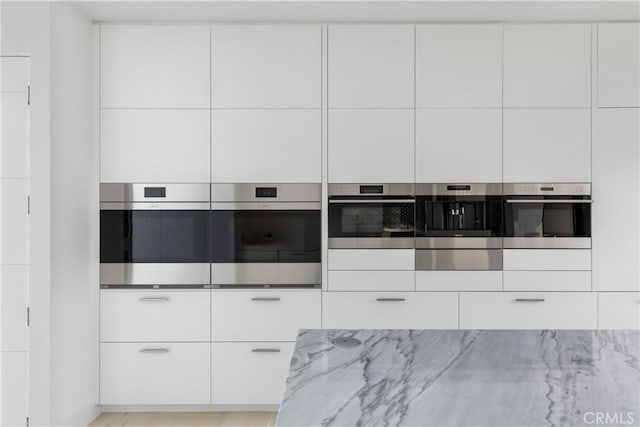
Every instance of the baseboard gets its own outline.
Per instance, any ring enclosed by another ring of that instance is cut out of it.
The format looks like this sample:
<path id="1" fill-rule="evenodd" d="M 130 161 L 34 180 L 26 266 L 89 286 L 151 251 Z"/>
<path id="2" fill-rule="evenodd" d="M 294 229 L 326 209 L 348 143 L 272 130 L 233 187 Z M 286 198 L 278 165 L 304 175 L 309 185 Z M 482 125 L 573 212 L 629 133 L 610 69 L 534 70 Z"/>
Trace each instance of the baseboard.
<path id="1" fill-rule="evenodd" d="M 104 405 L 101 406 L 102 412 L 277 412 L 280 405 Z"/>

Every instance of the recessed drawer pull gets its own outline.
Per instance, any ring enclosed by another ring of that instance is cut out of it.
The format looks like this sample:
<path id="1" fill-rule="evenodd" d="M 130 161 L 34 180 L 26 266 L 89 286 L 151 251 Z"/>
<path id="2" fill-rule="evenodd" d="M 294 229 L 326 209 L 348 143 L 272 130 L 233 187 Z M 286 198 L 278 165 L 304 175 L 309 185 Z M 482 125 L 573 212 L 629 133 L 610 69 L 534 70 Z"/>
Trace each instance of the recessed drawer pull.
<path id="1" fill-rule="evenodd" d="M 543 302 L 546 300 L 543 298 L 516 298 L 515 301 L 518 302 Z"/>
<path id="2" fill-rule="evenodd" d="M 252 296 L 251 301 L 279 301 L 282 299 L 279 297 L 253 297 Z"/>
<path id="3" fill-rule="evenodd" d="M 167 353 L 170 351 L 169 348 L 144 348 L 139 350 L 140 353 Z"/>
<path id="4" fill-rule="evenodd" d="M 255 348 L 251 350 L 254 353 L 279 353 L 281 350 L 277 348 Z"/>
<path id="5" fill-rule="evenodd" d="M 377 298 L 376 300 L 380 302 L 403 302 L 407 300 L 404 298 Z"/>
<path id="6" fill-rule="evenodd" d="M 140 300 L 138 301 L 147 302 L 168 302 L 170 298 L 168 297 L 142 297 L 138 299 Z"/>

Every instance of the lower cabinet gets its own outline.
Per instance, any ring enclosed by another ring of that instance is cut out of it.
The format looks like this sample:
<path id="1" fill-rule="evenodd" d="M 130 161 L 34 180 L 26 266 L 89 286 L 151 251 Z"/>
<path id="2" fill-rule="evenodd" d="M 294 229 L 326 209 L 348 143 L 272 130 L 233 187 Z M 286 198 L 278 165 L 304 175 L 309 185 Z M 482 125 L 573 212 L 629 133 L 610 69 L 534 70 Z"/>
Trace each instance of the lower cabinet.
<path id="1" fill-rule="evenodd" d="M 504 271 L 504 291 L 544 291 L 587 292 L 591 291 L 591 271 Z"/>
<path id="2" fill-rule="evenodd" d="M 261 405 L 278 405 L 281 401 L 295 344 L 294 342 L 235 342 L 233 343 L 212 343 L 211 348 L 211 358 L 212 374 L 211 378 L 212 400 L 213 405 L 244 405 L 248 404 Z"/>
<path id="3" fill-rule="evenodd" d="M 25 351 L 4 351 L 0 353 L 0 364 L 2 375 L 0 379 L 0 385 L 2 392 L 0 395 L 0 426 L 23 426 L 29 413 L 28 406 L 29 362 L 29 352 Z"/>
<path id="4" fill-rule="evenodd" d="M 211 354 L 211 343 L 205 343 L 102 343 L 100 359 L 100 404 L 105 405 L 169 405 L 192 404 L 210 404 Z"/>
<path id="5" fill-rule="evenodd" d="M 427 293 L 407 292 L 324 292 L 323 297 L 323 328 L 330 329 L 456 329 L 458 325 L 458 294 L 454 292 L 431 292 Z"/>
<path id="6" fill-rule="evenodd" d="M 502 291 L 502 271 L 441 271 L 433 270 L 431 271 L 416 271 L 415 275 L 416 287 L 416 291 Z"/>
<path id="7" fill-rule="evenodd" d="M 599 329 L 640 329 L 640 293 L 636 292 L 599 292 L 598 297 Z"/>
<path id="8" fill-rule="evenodd" d="M 597 329 L 597 294 L 589 292 L 479 292 L 474 293 L 464 292 L 460 294 L 460 329 Z"/>
<path id="9" fill-rule="evenodd" d="M 328 289 L 331 291 L 413 291 L 415 287 L 415 274 L 413 270 L 401 271 L 396 270 L 386 271 L 348 271 L 344 270 L 332 271 L 328 271 Z"/>

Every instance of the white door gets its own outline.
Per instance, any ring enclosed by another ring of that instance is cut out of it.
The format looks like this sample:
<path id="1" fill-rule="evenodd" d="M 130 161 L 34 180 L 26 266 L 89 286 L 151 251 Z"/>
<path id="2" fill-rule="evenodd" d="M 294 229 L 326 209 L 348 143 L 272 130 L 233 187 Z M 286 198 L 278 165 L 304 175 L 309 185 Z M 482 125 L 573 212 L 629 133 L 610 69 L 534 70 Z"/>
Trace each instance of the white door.
<path id="1" fill-rule="evenodd" d="M 599 107 L 640 107 L 640 24 L 635 23 L 598 24 L 597 41 L 598 48 L 597 57 L 597 95 Z"/>

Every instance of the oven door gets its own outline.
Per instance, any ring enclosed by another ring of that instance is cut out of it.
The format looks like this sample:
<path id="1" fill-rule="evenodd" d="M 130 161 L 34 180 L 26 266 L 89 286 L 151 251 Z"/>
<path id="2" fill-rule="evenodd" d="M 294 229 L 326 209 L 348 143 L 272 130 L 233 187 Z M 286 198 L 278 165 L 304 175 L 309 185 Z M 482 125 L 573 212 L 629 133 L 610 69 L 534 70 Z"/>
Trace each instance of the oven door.
<path id="1" fill-rule="evenodd" d="M 411 199 L 369 199 L 351 199 L 331 198 L 329 202 L 329 248 L 335 249 L 346 248 L 414 248 L 415 201 Z"/>
<path id="2" fill-rule="evenodd" d="M 174 203 L 158 204 L 136 203 L 102 203 L 100 215 L 100 277 L 101 285 L 118 286 L 138 285 L 143 286 L 191 285 L 199 287 L 210 284 L 209 261 L 210 257 L 209 240 L 209 203 Z"/>
<path id="3" fill-rule="evenodd" d="M 591 248 L 591 201 L 589 197 L 579 196 L 508 196 L 505 200 L 505 229 L 504 248 Z"/>
<path id="4" fill-rule="evenodd" d="M 214 286 L 242 285 L 249 286 L 313 286 L 321 284 L 321 216 L 319 203 L 271 203 L 262 208 L 260 203 L 236 203 L 232 204 L 214 203 L 212 215 L 212 282 Z"/>

